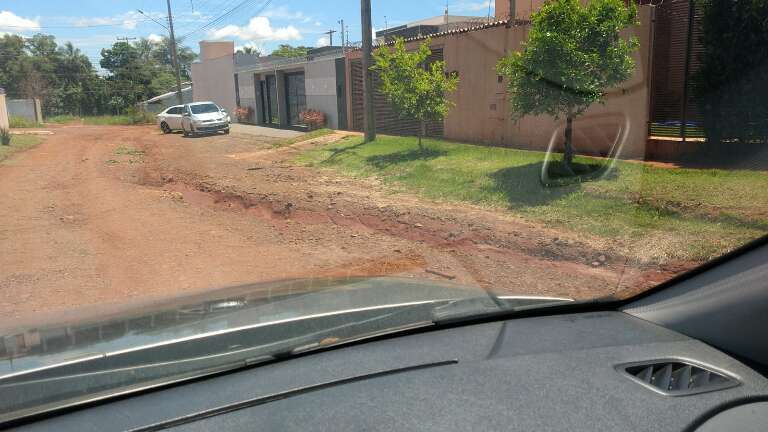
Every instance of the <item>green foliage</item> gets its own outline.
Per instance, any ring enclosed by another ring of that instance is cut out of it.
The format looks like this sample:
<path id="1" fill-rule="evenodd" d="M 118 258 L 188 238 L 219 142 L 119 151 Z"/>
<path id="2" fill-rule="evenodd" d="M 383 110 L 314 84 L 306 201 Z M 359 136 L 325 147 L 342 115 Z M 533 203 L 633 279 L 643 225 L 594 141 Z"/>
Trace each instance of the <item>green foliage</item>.
<path id="1" fill-rule="evenodd" d="M 278 48 L 271 53 L 272 56 L 283 57 L 302 57 L 307 56 L 309 51 L 312 48 L 304 46 L 300 46 L 294 47 L 288 44 L 281 44 Z"/>
<path id="2" fill-rule="evenodd" d="M 430 47 L 431 39 L 424 41 L 416 51 L 410 52 L 406 50 L 404 38 L 397 38 L 394 43 L 394 50 L 387 47 L 380 48 L 374 54 L 375 65 L 371 68 L 379 72 L 381 81 L 380 89 L 401 117 L 417 119 L 421 124 L 419 139 L 419 146 L 425 130 L 425 122 L 429 120 L 441 120 L 446 116 L 453 104 L 446 96 L 455 91 L 459 80 L 455 74 L 446 74 L 444 61 L 427 62 L 431 52 Z"/>
<path id="3" fill-rule="evenodd" d="M 621 39 L 620 30 L 637 23 L 637 9 L 633 1 L 626 7 L 624 0 L 592 0 L 584 7 L 579 0 L 549 0 L 532 17 L 532 28 L 521 52 L 513 52 L 499 60 L 496 71 L 508 79 L 508 91 L 511 95 L 510 103 L 514 118 L 518 119 L 524 116 L 546 114 L 555 118 L 566 117 L 567 123 L 565 134 L 565 167 L 569 168 L 573 159 L 572 134 L 572 120 L 594 103 L 603 101 L 604 91 L 630 78 L 636 66 L 631 54 L 639 45 L 637 38 L 633 37 L 628 40 Z"/>
<path id="4" fill-rule="evenodd" d="M 24 117 L 18 116 L 11 116 L 9 119 L 9 126 L 12 128 L 34 128 L 42 126 L 40 123 L 28 119 Z"/>
<path id="5" fill-rule="evenodd" d="M 89 116 L 107 113 L 119 113 L 138 102 L 170 90 L 175 84 L 167 39 L 156 42 L 143 39 L 133 44 L 119 42 L 102 51 L 101 65 L 111 73 L 106 77 L 98 74 L 87 57 L 69 41 L 59 46 L 53 36 L 38 34 L 26 39 L 12 34 L 0 37 L 0 80 L 11 98 L 37 98 L 41 100 L 45 117 L 67 114 L 77 116 Z M 189 64 L 197 57 L 188 47 L 179 46 L 179 56 L 184 79 L 188 79 Z"/>
<path id="6" fill-rule="evenodd" d="M 736 139 L 742 142 L 768 142 L 768 53 L 768 0 L 754 0 L 725 1 L 719 0 L 697 0 L 696 5 L 702 10 L 701 31 L 701 40 L 704 50 L 700 56 L 701 66 L 694 78 L 694 91 L 703 112 L 705 130 L 712 150 L 724 155 L 729 154 L 728 147 L 718 145 L 724 140 Z"/>
<path id="7" fill-rule="evenodd" d="M 0 144 L 4 146 L 9 146 L 11 143 L 12 137 L 9 130 L 4 128 L 0 128 Z"/>
<path id="8" fill-rule="evenodd" d="M 59 124 L 63 124 L 72 123 L 78 121 L 79 117 L 69 114 L 64 114 L 62 115 L 54 116 L 46 118 L 45 121 L 46 123 Z"/>
<path id="9" fill-rule="evenodd" d="M 593 0 L 583 7 L 579 0 L 550 0 L 544 4 L 540 10 L 532 15 L 532 27 L 522 52 L 514 52 L 498 61 L 497 71 L 508 78 L 508 89 L 511 95 L 511 107 L 517 118 L 531 114 L 546 114 L 558 118 L 568 114 L 579 115 L 593 103 L 602 101 L 605 90 L 630 78 L 635 66 L 631 53 L 639 46 L 636 38 L 625 40 L 620 37 L 620 30 L 637 23 L 637 11 L 633 1 L 630 7 L 626 7 L 623 0 Z"/>

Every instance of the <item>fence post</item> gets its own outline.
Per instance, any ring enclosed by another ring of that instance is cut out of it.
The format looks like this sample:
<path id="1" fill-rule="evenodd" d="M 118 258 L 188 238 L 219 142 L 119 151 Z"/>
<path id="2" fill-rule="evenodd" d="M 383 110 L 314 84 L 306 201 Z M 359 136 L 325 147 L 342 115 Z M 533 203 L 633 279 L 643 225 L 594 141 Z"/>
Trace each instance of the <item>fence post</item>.
<path id="1" fill-rule="evenodd" d="M 7 108 L 6 103 L 6 97 L 4 89 L 0 87 L 0 129 L 9 129 L 9 121 Z"/>
<path id="2" fill-rule="evenodd" d="M 35 115 L 35 119 L 37 123 L 42 123 L 43 121 L 43 117 L 42 113 L 41 102 L 39 99 L 35 98 L 34 100 L 33 98 L 34 103 Z"/>

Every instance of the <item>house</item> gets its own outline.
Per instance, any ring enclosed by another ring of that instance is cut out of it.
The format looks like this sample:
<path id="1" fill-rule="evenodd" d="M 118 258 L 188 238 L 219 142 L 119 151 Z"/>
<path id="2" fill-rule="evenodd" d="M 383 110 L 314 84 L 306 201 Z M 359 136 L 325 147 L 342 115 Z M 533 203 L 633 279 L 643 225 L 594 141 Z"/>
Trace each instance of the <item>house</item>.
<path id="1" fill-rule="evenodd" d="M 447 9 L 444 15 L 429 18 L 382 30 L 376 32 L 376 44 L 383 44 L 393 40 L 393 38 L 398 37 L 407 38 L 429 36 L 429 35 L 462 28 L 470 27 L 492 21 L 489 17 L 463 16 L 449 15 Z"/>
<path id="2" fill-rule="evenodd" d="M 432 61 L 444 61 L 447 71 L 457 73 L 460 79 L 457 91 L 450 96 L 455 105 L 444 120 L 428 123 L 427 135 L 465 142 L 544 151 L 560 149 L 565 122 L 548 116 L 528 116 L 518 121 L 512 120 L 505 77 L 496 74 L 496 63 L 504 54 L 520 49 L 528 36 L 531 12 L 539 8 L 545 0 L 496 0 L 496 20 L 405 38 L 407 48 L 416 49 L 427 37 L 431 37 Z M 607 90 L 604 104 L 595 104 L 576 120 L 574 126 L 574 145 L 580 153 L 599 155 L 616 155 L 628 158 L 670 159 L 684 151 L 677 138 L 670 138 L 660 144 L 649 136 L 650 126 L 664 119 L 692 118 L 695 114 L 693 103 L 682 103 L 686 85 L 682 71 L 687 23 L 679 17 L 686 17 L 689 2 L 685 0 L 654 8 L 639 2 L 639 25 L 626 29 L 624 34 L 637 37 L 640 45 L 634 56 L 636 68 L 633 76 L 619 87 Z M 349 96 L 347 112 L 352 130 L 363 131 L 362 72 L 361 50 L 347 51 L 347 92 Z M 374 104 L 377 132 L 398 135 L 415 135 L 418 130 L 418 122 L 398 117 L 381 92 L 374 91 Z M 374 73 L 374 87 L 379 81 Z"/>
<path id="3" fill-rule="evenodd" d="M 237 105 L 248 110 L 248 118 L 243 120 L 249 123 L 288 128 L 299 128 L 303 127 L 300 113 L 308 109 L 317 110 L 325 114 L 328 128 L 343 129 L 347 128 L 346 110 L 345 60 L 343 47 L 325 47 L 311 50 L 306 57 L 289 58 L 267 57 L 256 63 L 236 66 L 235 88 Z"/>

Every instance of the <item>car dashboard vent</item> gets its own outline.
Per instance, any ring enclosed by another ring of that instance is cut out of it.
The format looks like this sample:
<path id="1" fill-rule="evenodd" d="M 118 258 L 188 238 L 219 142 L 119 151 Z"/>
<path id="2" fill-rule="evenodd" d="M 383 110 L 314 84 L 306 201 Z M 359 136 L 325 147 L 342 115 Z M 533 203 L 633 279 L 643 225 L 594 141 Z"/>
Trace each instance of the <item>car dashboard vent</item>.
<path id="1" fill-rule="evenodd" d="M 671 396 L 681 396 L 714 391 L 736 386 L 741 384 L 734 378 L 700 365 L 696 365 L 682 360 L 659 360 L 645 362 L 626 364 L 616 367 L 635 381 L 657 392 Z"/>

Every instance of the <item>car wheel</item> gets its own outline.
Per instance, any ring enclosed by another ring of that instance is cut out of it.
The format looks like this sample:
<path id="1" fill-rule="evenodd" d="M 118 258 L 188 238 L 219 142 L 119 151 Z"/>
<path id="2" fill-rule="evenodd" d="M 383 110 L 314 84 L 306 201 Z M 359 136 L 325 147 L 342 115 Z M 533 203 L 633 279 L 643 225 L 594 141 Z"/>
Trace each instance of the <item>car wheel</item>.
<path id="1" fill-rule="evenodd" d="M 183 125 L 182 124 L 182 128 L 183 136 L 185 137 L 189 137 L 190 135 L 190 133 L 185 129 Z"/>
<path id="2" fill-rule="evenodd" d="M 169 134 L 173 131 L 172 130 L 167 123 L 163 122 L 162 122 L 160 127 L 163 133 L 165 134 Z"/>
<path id="3" fill-rule="evenodd" d="M 228 128 L 226 129 L 223 130 L 223 131 L 225 135 L 231 134 L 230 133 L 230 129 Z"/>

